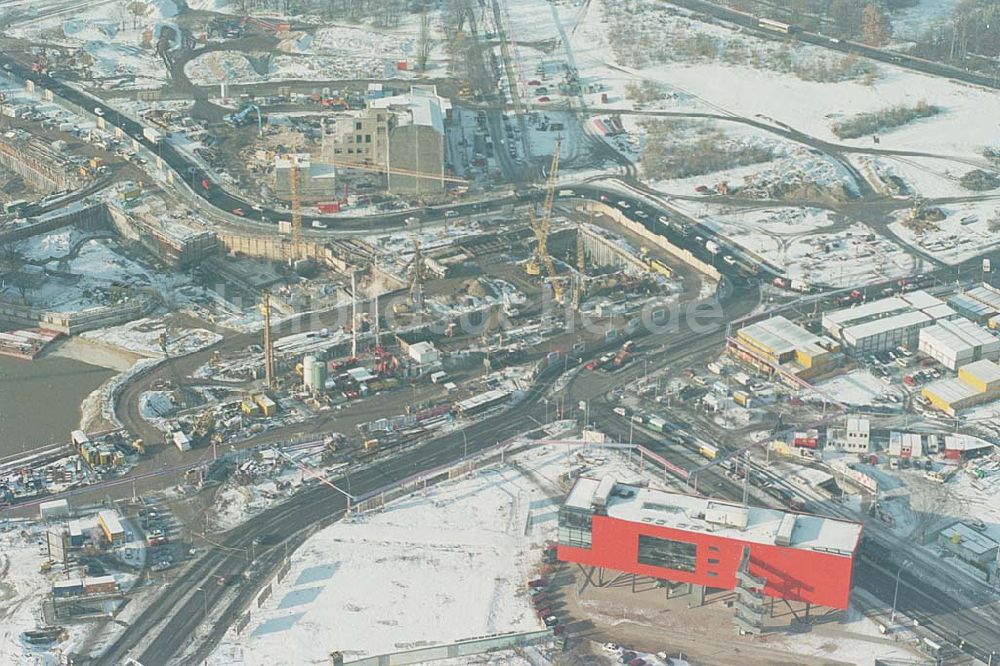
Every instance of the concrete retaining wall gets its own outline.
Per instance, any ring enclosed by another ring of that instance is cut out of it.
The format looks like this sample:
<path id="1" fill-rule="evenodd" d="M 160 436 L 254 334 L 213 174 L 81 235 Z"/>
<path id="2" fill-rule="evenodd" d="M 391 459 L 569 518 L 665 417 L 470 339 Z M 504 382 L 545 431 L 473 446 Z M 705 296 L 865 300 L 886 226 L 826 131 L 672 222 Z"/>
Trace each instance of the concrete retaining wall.
<path id="1" fill-rule="evenodd" d="M 435 646 L 400 652 L 373 656 L 357 660 L 344 662 L 344 666 L 400 666 L 434 660 L 475 655 L 499 650 L 540 644 L 549 641 L 553 636 L 550 629 L 530 632 L 501 634 L 468 639 L 451 644 Z"/>
<path id="2" fill-rule="evenodd" d="M 73 226 L 82 230 L 101 228 L 108 225 L 110 218 L 105 205 L 100 202 L 79 206 L 72 206 L 57 213 L 52 213 L 36 218 L 32 218 L 25 224 L 0 231 L 0 243 L 12 242 L 22 240 L 68 226 Z"/>
<path id="3" fill-rule="evenodd" d="M 669 253 L 676 258 L 708 277 L 717 281 L 721 279 L 720 273 L 712 266 L 695 257 L 691 252 L 675 245 L 663 236 L 650 232 L 645 226 L 628 218 L 618 209 L 598 201 L 585 201 L 583 205 L 584 210 L 606 215 L 630 231 Z"/>

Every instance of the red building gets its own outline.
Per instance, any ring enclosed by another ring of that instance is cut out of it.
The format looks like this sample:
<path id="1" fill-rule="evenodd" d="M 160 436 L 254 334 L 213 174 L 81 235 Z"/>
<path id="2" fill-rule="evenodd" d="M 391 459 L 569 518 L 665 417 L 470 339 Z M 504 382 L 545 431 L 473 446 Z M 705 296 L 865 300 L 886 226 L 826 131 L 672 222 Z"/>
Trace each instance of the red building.
<path id="1" fill-rule="evenodd" d="M 617 484 L 611 476 L 603 479 L 579 478 L 560 510 L 558 560 L 718 589 L 733 589 L 737 585 L 736 575 L 745 549 L 749 549 L 749 575 L 766 580 L 765 595 L 840 609 L 848 608 L 854 560 L 863 530 L 861 524 L 740 504 Z"/>

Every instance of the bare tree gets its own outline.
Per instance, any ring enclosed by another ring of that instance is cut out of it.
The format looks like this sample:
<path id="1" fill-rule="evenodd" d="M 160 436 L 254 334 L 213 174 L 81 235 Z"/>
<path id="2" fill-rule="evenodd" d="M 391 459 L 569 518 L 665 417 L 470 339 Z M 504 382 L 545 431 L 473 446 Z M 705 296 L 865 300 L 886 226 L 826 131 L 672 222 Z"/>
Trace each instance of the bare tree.
<path id="1" fill-rule="evenodd" d="M 864 42 L 872 46 L 881 46 L 887 43 L 892 33 L 892 25 L 887 15 L 878 4 L 871 3 L 864 7 L 862 14 L 862 35 Z"/>
<path id="2" fill-rule="evenodd" d="M 421 11 L 420 22 L 420 29 L 417 46 L 417 65 L 419 70 L 424 71 L 426 70 L 432 47 L 432 40 L 430 27 L 430 18 L 425 6 Z"/>

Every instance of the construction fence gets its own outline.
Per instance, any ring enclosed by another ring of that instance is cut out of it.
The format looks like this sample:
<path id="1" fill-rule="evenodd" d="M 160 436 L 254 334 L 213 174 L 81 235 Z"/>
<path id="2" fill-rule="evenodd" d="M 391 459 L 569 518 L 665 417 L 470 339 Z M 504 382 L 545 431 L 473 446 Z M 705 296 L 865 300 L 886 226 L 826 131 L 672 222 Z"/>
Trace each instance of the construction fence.
<path id="1" fill-rule="evenodd" d="M 368 657 L 357 660 L 343 662 L 345 666 L 401 666 L 435 660 L 482 654 L 495 651 L 542 644 L 549 641 L 554 637 L 551 629 L 527 632 L 499 634 L 465 639 L 452 644 L 433 646 Z"/>

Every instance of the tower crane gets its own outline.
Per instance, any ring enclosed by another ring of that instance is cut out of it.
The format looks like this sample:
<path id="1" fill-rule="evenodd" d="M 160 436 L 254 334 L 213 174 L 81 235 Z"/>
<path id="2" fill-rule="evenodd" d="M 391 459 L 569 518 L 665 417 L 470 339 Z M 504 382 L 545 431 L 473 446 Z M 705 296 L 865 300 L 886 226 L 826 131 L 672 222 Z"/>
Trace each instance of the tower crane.
<path id="1" fill-rule="evenodd" d="M 547 246 L 547 239 L 551 221 L 551 213 L 553 204 L 560 157 L 560 141 L 555 141 L 551 165 L 548 176 L 546 194 L 539 216 L 530 215 L 530 225 L 535 234 L 537 241 L 535 257 L 530 260 L 525 268 L 529 274 L 538 275 L 542 272 L 538 263 L 544 264 L 552 283 L 555 300 L 559 302 L 563 300 L 564 290 L 556 271 Z"/>
<path id="2" fill-rule="evenodd" d="M 291 218 L 291 246 L 286 257 L 290 263 L 301 257 L 301 241 L 302 225 L 301 202 L 299 182 L 300 174 L 298 162 L 298 146 L 294 145 L 292 151 L 290 168 Z"/>
<path id="3" fill-rule="evenodd" d="M 274 376 L 274 361 L 273 346 L 271 336 L 270 315 L 271 311 L 270 306 L 270 292 L 266 288 L 263 292 L 263 297 L 261 307 L 261 311 L 264 318 L 264 325 L 263 338 L 265 359 L 265 384 L 266 388 L 273 388 Z"/>
<path id="4" fill-rule="evenodd" d="M 408 296 L 410 304 L 415 308 L 419 308 L 422 300 L 422 287 L 424 279 L 424 262 L 420 244 L 418 240 L 414 239 L 414 252 L 413 257 L 410 263 L 410 276 Z"/>

